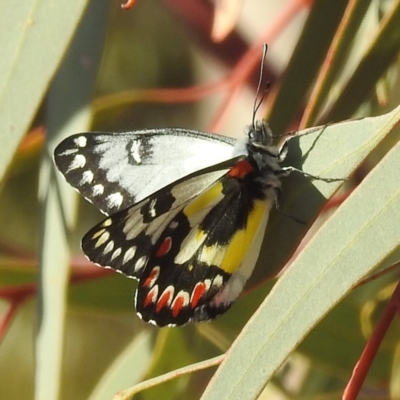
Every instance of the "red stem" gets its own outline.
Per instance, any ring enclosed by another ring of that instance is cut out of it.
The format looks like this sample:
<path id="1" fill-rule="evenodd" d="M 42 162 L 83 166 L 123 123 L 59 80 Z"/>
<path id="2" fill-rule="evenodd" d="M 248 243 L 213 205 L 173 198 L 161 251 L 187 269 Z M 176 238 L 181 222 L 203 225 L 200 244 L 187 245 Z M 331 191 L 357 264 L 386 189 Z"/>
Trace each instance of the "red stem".
<path id="1" fill-rule="evenodd" d="M 262 46 L 266 43 L 272 43 L 287 26 L 290 21 L 305 7 L 309 7 L 312 1 L 308 0 L 293 0 L 284 6 L 275 20 L 252 45 L 239 61 L 232 71 L 229 77 L 229 87 L 228 92 L 217 111 L 214 118 L 208 126 L 208 130 L 212 132 L 218 132 L 227 114 L 237 95 L 239 90 L 249 78 L 254 70 L 258 66 L 262 53 Z"/>
<path id="2" fill-rule="evenodd" d="M 22 285 L 0 288 L 0 298 L 4 299 L 9 301 L 9 307 L 0 319 L 0 341 L 3 339 L 17 311 L 22 304 L 37 293 L 37 283 L 31 283 Z M 71 275 L 69 283 L 78 283 L 107 276 L 113 271 L 104 270 L 94 266 L 80 269 Z"/>
<path id="3" fill-rule="evenodd" d="M 376 327 L 364 349 L 354 369 L 351 377 L 344 391 L 342 398 L 344 400 L 355 400 L 358 395 L 382 341 L 396 313 L 399 313 L 400 283 L 399 282 L 379 321 Z"/>

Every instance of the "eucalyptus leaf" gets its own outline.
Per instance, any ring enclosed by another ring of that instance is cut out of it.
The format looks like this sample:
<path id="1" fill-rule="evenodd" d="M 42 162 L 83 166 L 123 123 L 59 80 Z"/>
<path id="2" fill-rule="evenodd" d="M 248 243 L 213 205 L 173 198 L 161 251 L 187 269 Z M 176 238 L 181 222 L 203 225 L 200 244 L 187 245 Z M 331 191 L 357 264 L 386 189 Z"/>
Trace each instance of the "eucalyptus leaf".
<path id="1" fill-rule="evenodd" d="M 228 352 L 227 356 L 210 383 L 202 398 L 206 400 L 217 399 L 256 399 L 276 371 L 316 323 L 366 275 L 384 263 L 400 246 L 400 186 L 397 181 L 400 168 L 400 143 L 390 152 L 367 177 L 330 219 L 322 227 L 279 280 L 263 303 L 247 324 Z M 400 106 L 390 113 L 382 116 L 332 125 L 320 130 L 320 135 L 307 135 L 300 137 L 300 149 L 308 156 L 303 165 L 305 170 L 324 176 L 347 176 L 359 165 L 362 160 L 394 127 L 400 121 Z M 333 184 L 317 181 L 314 186 L 321 196 L 328 196 L 337 188 Z M 306 186 L 298 185 L 297 194 L 305 193 Z M 326 144 L 320 149 L 312 144 L 320 140 Z M 298 208 L 308 203 L 304 201 Z"/>
<path id="2" fill-rule="evenodd" d="M 0 150 L 0 178 L 1 180 L 20 141 L 28 128 L 37 110 L 62 59 L 67 47 L 85 9 L 88 0 L 80 0 L 72 2 L 55 2 L 51 0 L 29 0 L 21 2 L 3 2 L 0 17 L 0 29 L 2 33 L 0 37 L 1 58 L 0 67 L 0 128 L 2 143 Z"/>

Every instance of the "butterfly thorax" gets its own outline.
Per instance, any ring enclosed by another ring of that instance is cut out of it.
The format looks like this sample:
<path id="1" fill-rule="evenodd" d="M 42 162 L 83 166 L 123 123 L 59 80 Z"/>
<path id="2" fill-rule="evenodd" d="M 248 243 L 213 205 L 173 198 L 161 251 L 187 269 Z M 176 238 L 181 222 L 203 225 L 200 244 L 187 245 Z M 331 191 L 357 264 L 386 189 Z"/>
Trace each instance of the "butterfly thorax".
<path id="1" fill-rule="evenodd" d="M 247 172 L 244 177 L 247 184 L 252 190 L 256 198 L 275 201 L 276 196 L 276 192 L 280 190 L 281 184 L 279 177 L 279 173 L 281 170 L 280 163 L 283 159 L 280 150 L 277 146 L 272 145 L 273 137 L 268 125 L 265 121 L 257 121 L 249 126 L 245 145 L 247 156 L 243 161 L 238 163 L 239 164 L 244 162 L 248 163 Z M 243 164 L 241 169 L 245 169 Z"/>

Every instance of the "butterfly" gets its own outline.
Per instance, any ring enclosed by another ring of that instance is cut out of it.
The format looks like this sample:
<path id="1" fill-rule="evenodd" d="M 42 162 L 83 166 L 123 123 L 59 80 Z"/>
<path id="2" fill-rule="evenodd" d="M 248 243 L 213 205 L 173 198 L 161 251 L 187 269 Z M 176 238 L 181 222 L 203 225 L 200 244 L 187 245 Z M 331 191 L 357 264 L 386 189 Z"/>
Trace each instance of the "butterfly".
<path id="1" fill-rule="evenodd" d="M 228 310 L 240 294 L 256 263 L 267 223 L 270 210 L 276 203 L 281 189 L 281 178 L 296 168 L 290 167 L 281 168 L 280 163 L 285 158 L 290 137 L 286 138 L 281 147 L 272 145 L 273 137 L 267 123 L 253 120 L 243 138 L 237 140 L 223 136 L 190 130 L 172 128 L 143 130 L 123 133 L 80 133 L 67 138 L 59 144 L 54 153 L 55 163 L 67 182 L 108 217 L 84 235 L 81 243 L 83 251 L 90 261 L 100 266 L 113 269 L 139 281 L 135 297 L 135 304 L 138 315 L 145 321 L 161 327 L 183 325 L 187 323 L 211 320 Z"/>

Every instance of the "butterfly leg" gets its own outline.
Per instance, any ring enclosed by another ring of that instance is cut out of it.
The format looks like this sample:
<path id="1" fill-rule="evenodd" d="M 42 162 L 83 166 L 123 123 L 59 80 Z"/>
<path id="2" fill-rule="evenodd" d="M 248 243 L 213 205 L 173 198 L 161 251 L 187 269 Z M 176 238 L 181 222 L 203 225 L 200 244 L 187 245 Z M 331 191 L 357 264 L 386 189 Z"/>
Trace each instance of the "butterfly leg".
<path id="1" fill-rule="evenodd" d="M 303 175 L 312 179 L 319 180 L 326 182 L 346 181 L 348 179 L 338 178 L 327 178 L 310 174 L 304 171 L 294 167 L 290 166 L 286 167 L 282 167 L 278 173 L 281 176 L 287 176 L 292 172 L 297 172 Z"/>
<path id="2" fill-rule="evenodd" d="M 279 149 L 279 152 L 277 157 L 279 161 L 280 162 L 281 162 L 286 158 L 288 151 L 289 141 L 295 136 L 290 136 L 286 137 Z"/>
<path id="3" fill-rule="evenodd" d="M 294 216 L 283 211 L 279 208 L 277 206 L 277 209 L 276 209 L 279 213 L 292 220 L 299 224 L 304 225 L 308 224 L 304 221 L 295 217 Z"/>

